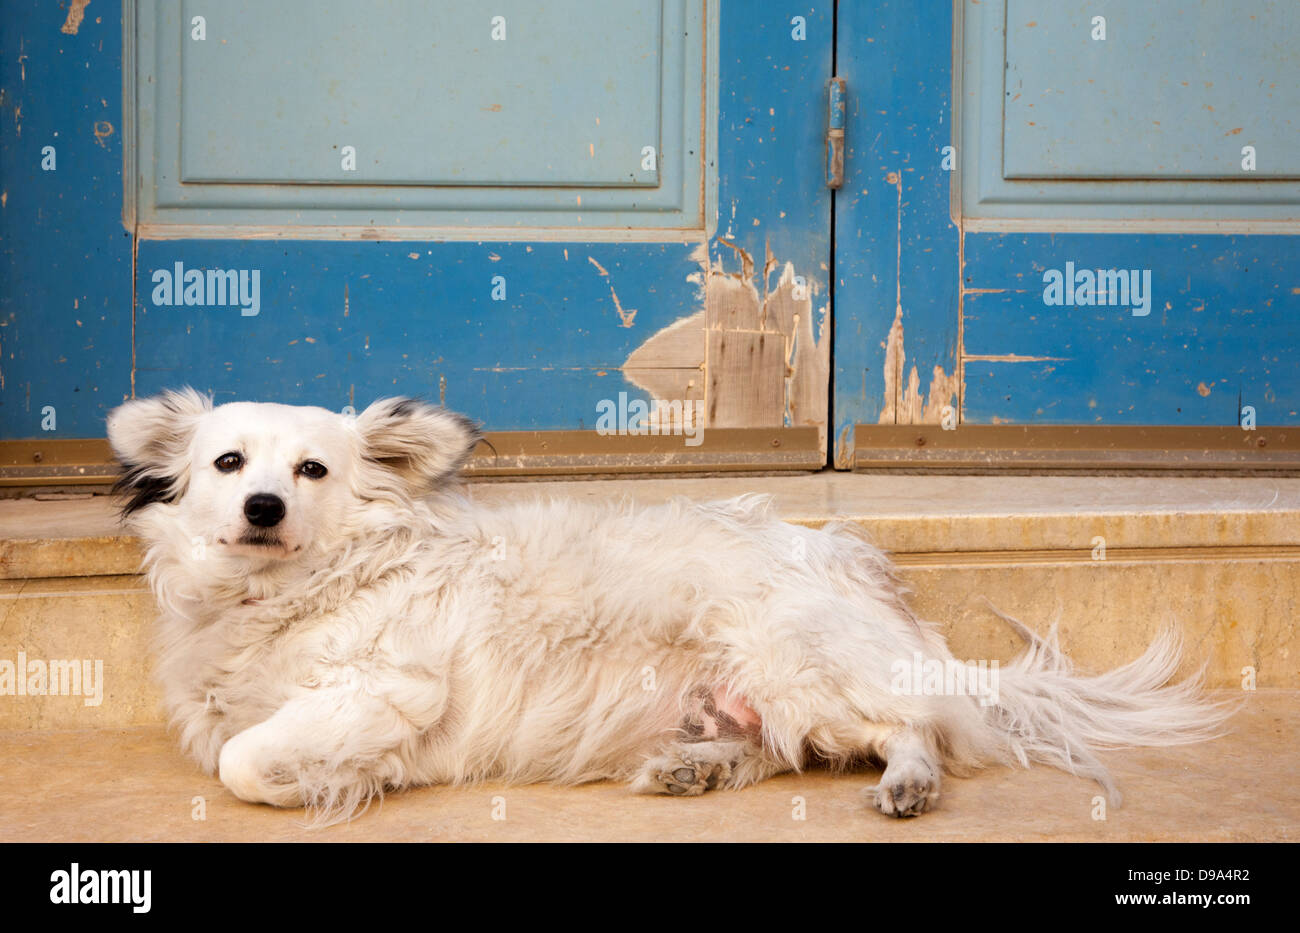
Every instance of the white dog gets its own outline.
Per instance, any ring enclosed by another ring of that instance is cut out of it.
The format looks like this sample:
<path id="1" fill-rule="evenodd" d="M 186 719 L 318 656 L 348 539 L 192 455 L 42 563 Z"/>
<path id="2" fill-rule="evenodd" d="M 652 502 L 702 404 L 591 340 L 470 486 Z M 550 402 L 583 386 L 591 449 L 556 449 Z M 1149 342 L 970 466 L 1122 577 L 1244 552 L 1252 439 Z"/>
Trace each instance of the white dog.
<path id="1" fill-rule="evenodd" d="M 884 773 L 867 798 L 883 814 L 912 817 L 935 804 L 943 770 L 958 774 L 987 764 L 1041 761 L 1096 779 L 1116 798 L 1113 783 L 1093 748 L 1183 743 L 1211 737 L 1228 713 L 1200 699 L 1196 681 L 1165 688 L 1178 663 L 1177 639 L 1165 635 L 1137 661 L 1099 677 L 1074 676 L 1054 644 L 1021 627 L 1029 652 L 1000 670 L 994 698 L 897 689 L 900 663 L 953 661 L 940 635 L 910 612 L 886 558 L 850 523 L 813 530 L 773 519 L 763 498 L 633 509 L 558 501 L 485 507 L 462 494 L 455 475 L 481 437 L 469 420 L 416 400 L 382 399 L 354 417 L 314 408 L 237 402 L 216 407 L 189 389 L 125 403 L 109 416 L 109 439 L 122 464 L 125 511 L 146 543 L 149 580 L 161 609 L 158 668 L 167 707 L 185 749 L 243 800 L 314 808 L 326 819 L 347 817 L 383 790 L 435 783 L 627 780 L 639 791 L 685 795 L 741 787 L 818 760 L 840 765 L 883 760 Z"/>

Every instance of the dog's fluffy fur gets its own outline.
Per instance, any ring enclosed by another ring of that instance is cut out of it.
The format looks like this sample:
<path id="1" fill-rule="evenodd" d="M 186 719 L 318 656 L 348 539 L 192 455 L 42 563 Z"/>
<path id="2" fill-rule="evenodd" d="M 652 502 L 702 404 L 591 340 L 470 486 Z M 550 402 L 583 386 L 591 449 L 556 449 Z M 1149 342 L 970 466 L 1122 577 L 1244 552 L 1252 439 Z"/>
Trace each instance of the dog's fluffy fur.
<path id="1" fill-rule="evenodd" d="M 1000 672 L 997 703 L 985 706 L 972 696 L 902 694 L 891 688 L 895 661 L 952 659 L 940 634 L 911 613 L 886 558 L 850 523 L 811 529 L 777 521 L 759 496 L 703 505 L 680 500 L 650 509 L 556 501 L 488 507 L 463 495 L 455 475 L 480 437 L 469 420 L 416 400 L 387 398 L 351 417 L 316 408 L 246 403 L 218 406 L 189 389 L 125 403 L 109 416 L 109 439 L 124 467 L 125 511 L 146 543 L 149 581 L 161 609 L 157 667 L 168 709 L 185 749 L 243 800 L 314 808 L 325 820 L 349 816 L 382 791 L 429 783 L 625 780 L 641 791 L 692 795 L 713 787 L 738 787 L 820 760 L 844 766 L 867 759 L 884 761 L 884 774 L 866 797 L 883 814 L 919 814 L 937 799 L 941 771 L 960 773 L 991 763 L 1044 762 L 1095 779 L 1117 797 L 1096 748 L 1193 742 L 1215 734 L 1227 712 L 1201 699 L 1197 680 L 1166 687 L 1179 662 L 1177 639 L 1167 634 L 1132 664 L 1094 678 L 1074 675 L 1055 643 L 1018 626 L 1030 649 Z M 253 495 L 278 497 L 285 513 L 271 528 L 251 523 L 244 506 Z M 232 452 L 240 465 L 224 472 L 215 464 Z M 327 468 L 324 477 L 308 476 L 308 460 Z"/>

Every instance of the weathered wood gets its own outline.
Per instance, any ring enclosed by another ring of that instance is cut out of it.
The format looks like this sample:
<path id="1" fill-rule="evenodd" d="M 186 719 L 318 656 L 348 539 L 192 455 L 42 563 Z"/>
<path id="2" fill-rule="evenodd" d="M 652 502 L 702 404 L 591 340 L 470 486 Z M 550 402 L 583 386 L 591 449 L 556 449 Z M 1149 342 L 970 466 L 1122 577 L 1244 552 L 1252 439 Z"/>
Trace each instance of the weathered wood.
<path id="1" fill-rule="evenodd" d="M 813 291 L 816 284 L 796 273 L 792 262 L 781 266 L 768 249 L 763 272 L 765 293 L 761 299 L 753 281 L 753 263 L 747 251 L 736 249 L 742 271 L 728 274 L 719 264 L 711 264 L 705 280 L 705 308 L 656 333 L 629 356 L 623 367 L 624 377 L 657 399 L 692 400 L 700 385 L 707 385 L 707 423 L 709 427 L 782 425 L 818 427 L 820 444 L 825 448 L 829 378 L 829 343 L 825 310 L 821 324 L 814 333 Z M 767 284 L 778 267 L 781 275 L 769 292 Z"/>
<path id="2" fill-rule="evenodd" d="M 707 332 L 707 427 L 757 427 L 778 426 L 784 423 L 785 397 L 785 336 L 776 333 L 711 330 Z"/>

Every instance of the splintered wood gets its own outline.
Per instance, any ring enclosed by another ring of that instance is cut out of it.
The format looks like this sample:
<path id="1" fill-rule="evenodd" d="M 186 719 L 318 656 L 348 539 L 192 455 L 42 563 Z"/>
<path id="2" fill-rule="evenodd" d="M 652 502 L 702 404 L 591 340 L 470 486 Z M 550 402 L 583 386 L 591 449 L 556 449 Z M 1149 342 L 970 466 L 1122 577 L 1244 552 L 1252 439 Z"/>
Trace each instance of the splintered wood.
<path id="1" fill-rule="evenodd" d="M 762 274 L 763 296 L 756 289 L 752 256 L 726 241 L 718 241 L 735 252 L 741 269 L 727 273 L 722 262 L 705 258 L 705 308 L 659 331 L 629 355 L 622 368 L 625 378 L 657 399 L 705 400 L 706 427 L 750 427 L 817 426 L 821 447 L 825 451 L 829 368 L 828 311 L 822 310 L 823 322 L 814 336 L 812 294 L 816 286 L 786 263 L 773 284 L 779 264 L 768 250 Z"/>

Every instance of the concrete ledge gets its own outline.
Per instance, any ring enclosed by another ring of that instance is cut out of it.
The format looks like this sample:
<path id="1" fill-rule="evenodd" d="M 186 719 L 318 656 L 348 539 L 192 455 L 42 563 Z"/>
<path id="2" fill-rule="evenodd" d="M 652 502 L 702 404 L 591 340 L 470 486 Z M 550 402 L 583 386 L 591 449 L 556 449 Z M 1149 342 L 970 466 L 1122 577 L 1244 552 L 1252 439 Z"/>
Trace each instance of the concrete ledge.
<path id="1" fill-rule="evenodd" d="M 1093 537 L 1103 537 L 1110 552 L 1136 548 L 1272 548 L 1289 557 L 1300 553 L 1300 478 L 897 476 L 824 472 L 802 476 L 623 479 L 468 483 L 472 496 L 485 502 L 539 495 L 592 499 L 633 499 L 649 505 L 680 496 L 690 499 L 722 499 L 753 492 L 775 496 L 776 512 L 788 520 L 814 526 L 836 518 L 862 522 L 884 549 L 902 555 L 932 552 L 1059 551 L 1091 556 Z M 117 523 L 116 506 L 106 495 L 83 499 L 0 499 L 0 578 L 87 576 L 135 572 L 138 543 Z"/>
<path id="2" fill-rule="evenodd" d="M 898 554 L 1017 551 L 1054 551 L 1091 557 L 1095 537 L 1102 536 L 1110 553 L 1131 549 L 1230 548 L 1272 549 L 1279 556 L 1300 556 L 1300 478 L 925 476 L 847 474 L 827 471 L 797 476 L 627 479 L 470 483 L 472 496 L 487 502 L 539 495 L 607 500 L 627 497 L 649 504 L 680 496 L 706 501 L 750 493 L 772 494 L 778 515 L 801 524 L 818 525 L 835 518 L 857 521 L 869 529 L 879 546 Z M 138 542 L 119 527 L 113 500 L 99 497 L 50 501 L 23 499 L 0 500 L 0 578 L 15 579 L 37 576 L 88 576 L 134 572 L 138 567 Z"/>
<path id="3" fill-rule="evenodd" d="M 957 658 L 1007 661 L 1023 647 L 1006 625 L 987 609 L 983 596 L 1040 631 L 1060 616 L 1062 645 L 1082 670 L 1103 670 L 1133 659 L 1165 625 L 1182 631 L 1186 645 L 1184 677 L 1205 665 L 1209 685 L 1236 688 L 1252 678 L 1260 687 L 1300 687 L 1300 639 L 1295 626 L 1300 600 L 1300 479 L 880 476 L 826 473 L 795 477 L 735 477 L 471 484 L 471 495 L 486 502 L 534 495 L 660 502 L 677 495 L 704 500 L 762 491 L 775 495 L 779 515 L 812 526 L 834 519 L 858 520 L 899 563 L 919 614 L 940 623 Z M 138 575 L 139 543 L 117 529 L 113 502 L 101 498 L 57 501 L 0 500 L 0 659 L 101 659 L 105 671 L 102 702 L 89 707 L 80 696 L 0 696 L 0 729 L 88 729 L 160 722 L 157 691 L 148 674 L 152 600 Z"/>

